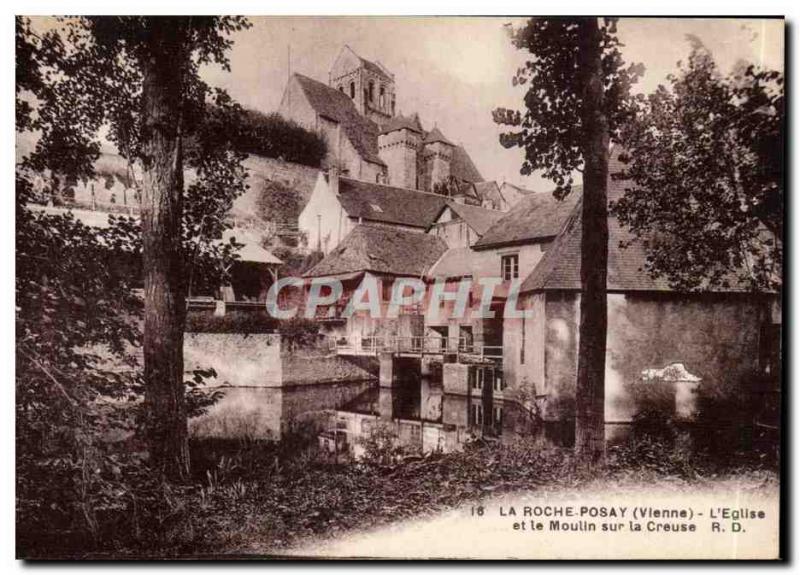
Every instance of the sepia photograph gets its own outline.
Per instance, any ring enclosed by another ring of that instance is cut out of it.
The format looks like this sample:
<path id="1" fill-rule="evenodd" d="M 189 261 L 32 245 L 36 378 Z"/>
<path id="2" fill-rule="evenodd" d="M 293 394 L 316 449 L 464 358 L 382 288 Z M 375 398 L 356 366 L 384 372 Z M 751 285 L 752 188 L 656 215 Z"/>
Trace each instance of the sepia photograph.
<path id="1" fill-rule="evenodd" d="M 784 404 L 785 65 L 787 24 L 783 17 L 425 16 L 51 16 L 15 15 L 14 263 L 14 546 L 17 560 L 311 559 L 598 560 L 786 560 Z"/>

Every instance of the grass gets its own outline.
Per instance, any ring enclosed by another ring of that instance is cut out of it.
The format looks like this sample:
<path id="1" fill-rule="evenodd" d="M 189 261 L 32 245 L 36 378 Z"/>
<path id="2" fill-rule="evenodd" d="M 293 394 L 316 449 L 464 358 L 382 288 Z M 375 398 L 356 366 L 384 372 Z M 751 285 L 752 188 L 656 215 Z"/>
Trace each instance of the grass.
<path id="1" fill-rule="evenodd" d="M 530 490 L 545 491 L 573 489 L 589 484 L 622 485 L 668 482 L 687 485 L 718 481 L 726 476 L 749 477 L 758 482 L 777 482 L 777 473 L 753 460 L 736 468 L 718 466 L 706 458 L 685 452 L 685 445 L 664 445 L 656 441 L 640 441 L 609 450 L 607 465 L 589 472 L 575 463 L 571 450 L 523 440 L 503 444 L 478 442 L 457 453 L 409 456 L 388 464 L 380 457 L 358 463 L 340 464 L 322 462 L 311 435 L 298 434 L 279 445 L 236 441 L 193 442 L 193 481 L 187 486 L 165 488 L 151 509 L 139 509 L 143 519 L 137 537 L 118 530 L 117 537 L 76 553 L 41 550 L 40 556 L 125 557 L 200 557 L 274 554 L 308 540 L 334 537 L 362 529 L 433 514 L 502 493 Z"/>

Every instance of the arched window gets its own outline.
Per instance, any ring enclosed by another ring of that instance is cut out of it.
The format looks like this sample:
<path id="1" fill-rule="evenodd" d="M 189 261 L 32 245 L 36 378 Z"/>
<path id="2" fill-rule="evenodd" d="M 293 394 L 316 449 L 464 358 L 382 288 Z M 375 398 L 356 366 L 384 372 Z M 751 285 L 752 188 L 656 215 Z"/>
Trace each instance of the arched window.
<path id="1" fill-rule="evenodd" d="M 368 88 L 368 98 L 369 102 L 375 102 L 374 83 L 373 81 L 369 81 Z"/>
<path id="2" fill-rule="evenodd" d="M 356 91 L 355 82 L 350 81 L 350 95 L 351 99 L 355 99 L 355 95 Z"/>
<path id="3" fill-rule="evenodd" d="M 344 93 L 344 86 L 342 85 L 339 86 L 339 91 L 343 93 Z"/>

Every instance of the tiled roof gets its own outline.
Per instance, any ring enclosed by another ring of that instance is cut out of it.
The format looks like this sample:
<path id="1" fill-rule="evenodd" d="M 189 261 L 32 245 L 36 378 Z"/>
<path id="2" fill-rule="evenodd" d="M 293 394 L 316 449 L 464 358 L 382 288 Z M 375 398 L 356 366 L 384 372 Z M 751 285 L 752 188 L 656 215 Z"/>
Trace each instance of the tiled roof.
<path id="1" fill-rule="evenodd" d="M 565 222 L 562 230 L 531 273 L 522 284 L 521 292 L 549 290 L 581 290 L 580 278 L 582 203 L 578 198 Z M 645 270 L 646 250 L 642 242 L 634 238 L 633 234 L 613 216 L 609 216 L 608 223 L 609 230 L 607 284 L 607 289 L 611 291 L 674 291 L 663 277 L 654 278 Z M 628 183 L 623 180 L 615 180 L 610 176 L 623 168 L 618 159 L 618 151 L 612 150 L 609 166 L 609 175 L 607 195 L 609 202 L 619 199 L 624 193 Z M 731 288 L 709 288 L 702 290 L 708 292 L 746 292 L 748 288 L 732 279 Z"/>
<path id="2" fill-rule="evenodd" d="M 426 274 L 430 278 L 458 278 L 472 275 L 472 250 L 466 247 L 448 249 Z"/>
<path id="3" fill-rule="evenodd" d="M 242 228 L 232 228 L 224 231 L 222 237 L 223 243 L 227 243 L 233 238 L 240 244 L 245 244 L 237 252 L 242 261 L 278 265 L 284 263 L 279 258 L 261 246 L 261 237 L 257 230 Z"/>
<path id="4" fill-rule="evenodd" d="M 448 206 L 466 222 L 478 235 L 483 236 L 490 227 L 500 219 L 506 215 L 504 212 L 456 202 L 448 202 Z"/>
<path id="5" fill-rule="evenodd" d="M 580 290 L 581 216 L 582 203 L 578 201 L 568 219 L 562 233 L 558 236 L 529 276 L 523 282 L 521 291 L 557 290 L 561 289 L 572 290 Z M 627 291 L 632 290 L 660 291 L 669 290 L 667 281 L 655 279 L 641 269 L 646 261 L 643 246 L 638 242 L 624 249 L 619 247 L 620 241 L 632 238 L 612 216 L 609 220 L 609 244 L 607 289 Z"/>
<path id="6" fill-rule="evenodd" d="M 426 144 L 430 144 L 438 142 L 453 146 L 452 142 L 449 141 L 438 128 L 439 127 L 435 127 L 425 135 L 424 142 Z"/>
<path id="7" fill-rule="evenodd" d="M 576 187 L 566 199 L 560 201 L 554 198 L 551 193 L 532 194 L 522 199 L 502 218 L 491 227 L 475 245 L 475 249 L 484 249 L 497 246 L 520 244 L 555 237 L 561 230 L 564 223 L 576 204 L 579 193 L 581 187 Z"/>
<path id="8" fill-rule="evenodd" d="M 340 177 L 339 186 L 339 200 L 344 210 L 350 217 L 379 222 L 399 224 L 422 228 L 429 227 L 446 204 L 446 198 L 440 195 L 371 183 Z"/>
<path id="9" fill-rule="evenodd" d="M 377 138 L 379 129 L 375 123 L 359 114 L 352 100 L 345 94 L 323 83 L 300 74 L 293 74 L 298 82 L 312 107 L 319 114 L 337 122 L 342 126 L 348 138 L 359 153 L 365 160 L 385 166 L 378 154 Z"/>
<path id="10" fill-rule="evenodd" d="M 401 129 L 407 129 L 422 134 L 424 131 L 417 115 L 410 116 L 396 115 L 387 122 L 382 129 L 380 133 L 384 134 Z"/>
<path id="11" fill-rule="evenodd" d="M 310 277 L 331 276 L 366 271 L 403 276 L 421 277 L 432 264 L 437 261 L 447 248 L 443 240 L 433 235 L 386 226 L 362 224 L 355 227 L 336 248 L 304 275 Z"/>
<path id="12" fill-rule="evenodd" d="M 454 146 L 450 171 L 451 175 L 460 180 L 471 182 L 482 182 L 484 179 L 475 166 L 466 150 L 460 145 Z"/>

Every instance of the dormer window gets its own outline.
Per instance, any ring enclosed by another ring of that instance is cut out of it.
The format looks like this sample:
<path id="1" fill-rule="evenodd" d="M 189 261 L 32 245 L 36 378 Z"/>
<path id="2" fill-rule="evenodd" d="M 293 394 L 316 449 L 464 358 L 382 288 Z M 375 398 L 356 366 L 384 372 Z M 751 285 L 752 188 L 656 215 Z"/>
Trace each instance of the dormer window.
<path id="1" fill-rule="evenodd" d="M 350 95 L 351 99 L 355 99 L 355 95 L 356 91 L 355 82 L 350 81 Z"/>

